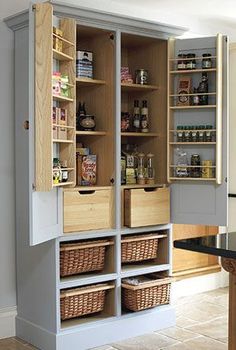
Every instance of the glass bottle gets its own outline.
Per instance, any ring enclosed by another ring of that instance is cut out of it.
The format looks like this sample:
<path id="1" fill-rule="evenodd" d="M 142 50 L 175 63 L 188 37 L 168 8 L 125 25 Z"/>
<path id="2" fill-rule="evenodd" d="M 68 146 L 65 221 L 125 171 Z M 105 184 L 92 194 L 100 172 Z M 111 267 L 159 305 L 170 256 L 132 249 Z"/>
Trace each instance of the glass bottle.
<path id="1" fill-rule="evenodd" d="M 145 171 L 144 160 L 145 154 L 143 153 L 138 153 L 138 159 L 137 176 L 137 183 L 141 185 L 145 184 Z"/>
<path id="2" fill-rule="evenodd" d="M 139 102 L 138 100 L 134 100 L 134 104 L 133 121 L 133 129 L 135 132 L 139 132 L 140 130 L 140 111 Z"/>
<path id="3" fill-rule="evenodd" d="M 149 118 L 148 113 L 147 100 L 143 100 L 142 104 L 141 115 L 141 132 L 147 132 L 145 133 L 149 132 Z"/>
<path id="4" fill-rule="evenodd" d="M 154 154 L 150 153 L 148 153 L 147 156 L 147 172 L 146 183 L 149 184 L 154 184 L 155 182 L 155 174 L 154 163 L 153 165 L 154 161 Z"/>
<path id="5" fill-rule="evenodd" d="M 208 95 L 205 95 L 202 93 L 208 93 L 208 78 L 207 73 L 202 73 L 202 79 L 200 83 L 199 82 L 198 92 L 204 95 L 200 95 L 199 96 L 199 104 L 202 105 L 208 105 Z"/>
<path id="6" fill-rule="evenodd" d="M 61 160 L 61 171 L 62 175 L 61 178 L 62 180 L 60 181 L 64 182 L 67 182 L 69 177 L 67 167 L 68 169 L 67 160 L 63 160 L 62 162 Z"/>

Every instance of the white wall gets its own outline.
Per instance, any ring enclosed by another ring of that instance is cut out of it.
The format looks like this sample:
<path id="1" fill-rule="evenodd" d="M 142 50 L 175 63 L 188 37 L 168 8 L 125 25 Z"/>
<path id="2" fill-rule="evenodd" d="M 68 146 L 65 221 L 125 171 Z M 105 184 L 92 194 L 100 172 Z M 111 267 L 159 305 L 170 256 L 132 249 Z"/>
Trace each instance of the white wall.
<path id="1" fill-rule="evenodd" d="M 0 212 L 1 233 L 0 250 L 0 318 L 1 320 L 1 312 L 9 316 L 9 313 L 16 304 L 15 275 L 15 244 L 14 213 L 14 147 L 13 98 L 13 47 L 14 37 L 12 32 L 6 28 L 5 24 L 1 20 L 3 18 L 25 9 L 29 6 L 30 0 L 12 0 L 10 1 L 1 1 L 0 6 L 0 64 L 1 68 L 0 74 L 0 105 L 1 109 L 0 116 L 1 120 L 0 135 L 1 142 L 0 153 L 1 166 L 0 179 L 0 193 L 1 197 Z M 212 35 L 220 32 L 231 35 L 231 40 L 236 42 L 236 25 L 230 20 L 224 21 L 217 19 L 211 19 L 205 15 L 200 17 L 194 16 L 181 12 L 179 1 L 172 1 L 172 5 L 168 10 L 168 0 L 162 1 L 116 0 L 63 0 L 66 2 L 102 10 L 158 21 L 189 27 L 191 36 L 198 35 L 208 34 Z M 1 321 L 0 324 L 0 337 L 4 335 L 1 334 Z M 6 331 L 4 334 L 10 335 Z M 193 9 L 195 12 L 195 5 Z"/>

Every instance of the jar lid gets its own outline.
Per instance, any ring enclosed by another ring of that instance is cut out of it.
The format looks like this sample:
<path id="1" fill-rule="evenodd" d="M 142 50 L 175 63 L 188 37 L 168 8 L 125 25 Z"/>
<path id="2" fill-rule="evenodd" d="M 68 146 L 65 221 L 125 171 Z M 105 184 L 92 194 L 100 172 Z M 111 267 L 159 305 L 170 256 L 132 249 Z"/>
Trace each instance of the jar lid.
<path id="1" fill-rule="evenodd" d="M 201 55 L 204 57 L 209 57 L 213 56 L 209 53 L 205 53 Z"/>

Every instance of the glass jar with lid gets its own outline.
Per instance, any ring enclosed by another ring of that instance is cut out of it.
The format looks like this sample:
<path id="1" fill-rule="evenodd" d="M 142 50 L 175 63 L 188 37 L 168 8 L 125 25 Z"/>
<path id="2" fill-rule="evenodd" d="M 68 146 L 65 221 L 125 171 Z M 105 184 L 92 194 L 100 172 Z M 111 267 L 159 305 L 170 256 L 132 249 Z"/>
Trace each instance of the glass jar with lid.
<path id="1" fill-rule="evenodd" d="M 188 55 L 187 53 L 187 58 L 188 58 L 186 66 L 186 69 L 191 70 L 196 69 L 196 58 L 195 60 L 196 55 L 193 53 L 189 53 Z"/>
<path id="2" fill-rule="evenodd" d="M 204 53 L 202 56 L 202 69 L 208 69 L 212 68 L 212 57 L 211 59 L 212 55 L 209 53 Z"/>
<path id="3" fill-rule="evenodd" d="M 180 70 L 185 70 L 186 68 L 186 63 L 187 63 L 186 59 L 186 55 L 184 54 L 179 54 L 178 56 L 177 69 Z"/>

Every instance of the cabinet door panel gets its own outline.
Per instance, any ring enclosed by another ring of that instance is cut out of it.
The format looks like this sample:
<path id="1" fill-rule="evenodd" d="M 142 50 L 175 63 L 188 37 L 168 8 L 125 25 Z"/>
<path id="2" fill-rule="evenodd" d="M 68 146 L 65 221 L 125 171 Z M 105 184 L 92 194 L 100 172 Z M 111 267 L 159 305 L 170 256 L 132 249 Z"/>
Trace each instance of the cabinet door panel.
<path id="1" fill-rule="evenodd" d="M 192 154 L 199 153 L 202 160 L 213 159 L 213 165 L 215 161 L 215 179 L 210 181 L 206 181 L 202 178 L 192 180 L 187 178 L 173 181 L 171 184 L 171 222 L 181 224 L 193 224 L 227 226 L 228 203 L 227 196 L 228 192 L 227 177 L 227 159 L 228 149 L 227 145 L 228 103 L 227 93 L 228 91 L 228 46 L 226 37 L 219 35 L 217 37 L 209 38 L 177 40 L 174 43 L 174 52 L 172 43 L 172 53 L 176 58 L 179 53 L 196 52 L 196 56 L 200 56 L 209 50 L 214 54 L 214 49 L 216 57 L 215 64 L 216 72 L 208 72 L 209 79 L 212 83 L 212 86 L 209 85 L 209 91 L 216 90 L 216 95 L 215 100 L 216 108 L 202 109 L 191 109 L 183 111 L 178 110 L 169 115 L 170 121 L 169 123 L 170 129 L 176 129 L 177 124 L 186 125 L 213 124 L 216 129 L 216 145 L 181 145 L 180 147 L 187 151 L 189 160 Z M 201 71 L 196 79 L 197 73 L 186 74 L 193 77 L 193 85 L 201 78 Z M 176 163 L 176 156 L 174 155 L 168 159 Z"/>

